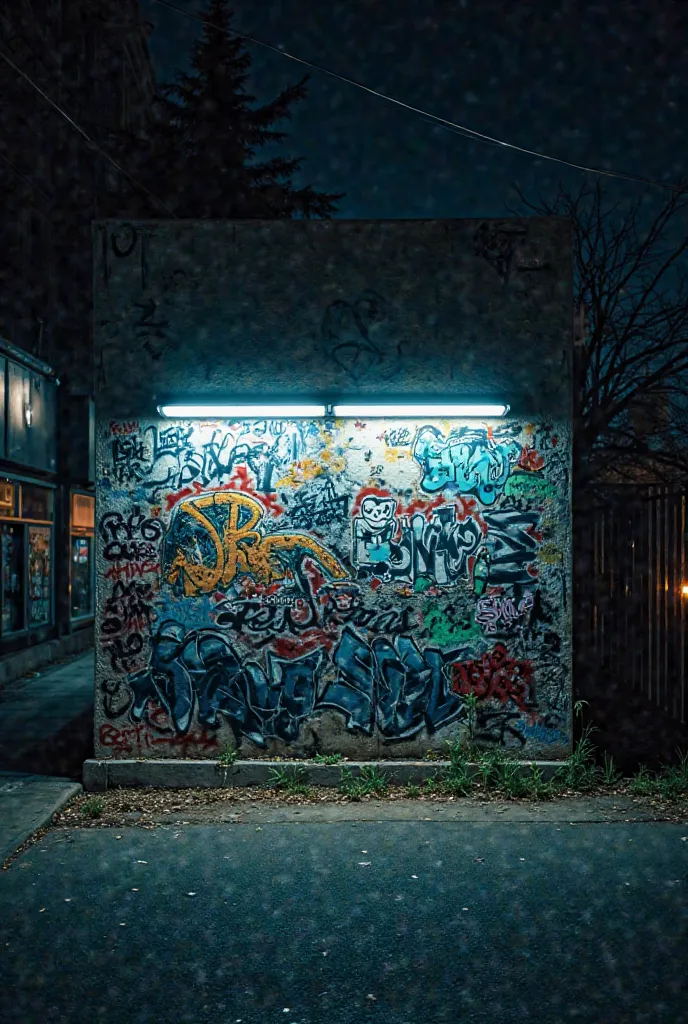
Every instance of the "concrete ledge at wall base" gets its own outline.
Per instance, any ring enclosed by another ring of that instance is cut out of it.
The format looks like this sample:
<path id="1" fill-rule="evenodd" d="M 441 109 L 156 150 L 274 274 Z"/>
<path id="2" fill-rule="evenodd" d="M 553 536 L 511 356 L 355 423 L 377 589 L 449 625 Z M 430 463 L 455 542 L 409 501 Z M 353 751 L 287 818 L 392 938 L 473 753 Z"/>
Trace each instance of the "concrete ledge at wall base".
<path id="1" fill-rule="evenodd" d="M 16 680 L 29 673 L 40 669 L 59 659 L 81 653 L 94 645 L 94 626 L 89 626 L 60 638 L 56 638 L 0 657 L 0 686 Z"/>
<path id="2" fill-rule="evenodd" d="M 101 760 L 91 759 L 85 761 L 83 767 L 83 786 L 85 791 L 102 792 L 115 787 L 196 788 L 224 788 L 262 786 L 271 784 L 271 770 L 293 769 L 298 766 L 305 769 L 305 781 L 312 785 L 336 787 L 341 783 L 343 769 L 348 770 L 353 777 L 358 777 L 364 767 L 375 767 L 387 776 L 390 783 L 400 785 L 421 784 L 449 766 L 449 761 L 380 761 L 358 762 L 344 761 L 334 765 L 326 765 L 303 761 L 264 761 L 254 760 L 238 761 L 225 769 L 212 760 L 149 760 L 118 759 Z M 519 761 L 511 762 L 519 766 L 519 775 L 529 775 L 533 763 L 541 772 L 544 780 L 549 781 L 563 764 L 559 761 Z M 479 769 L 475 763 L 468 763 L 472 774 L 477 775 Z"/>

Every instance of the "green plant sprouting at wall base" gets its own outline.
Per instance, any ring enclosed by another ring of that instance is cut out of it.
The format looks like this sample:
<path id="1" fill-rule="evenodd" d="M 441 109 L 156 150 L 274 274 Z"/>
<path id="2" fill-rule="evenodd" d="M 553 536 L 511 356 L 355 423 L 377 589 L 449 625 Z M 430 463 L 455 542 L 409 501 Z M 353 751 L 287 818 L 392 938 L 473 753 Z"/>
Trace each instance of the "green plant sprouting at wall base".
<path id="1" fill-rule="evenodd" d="M 350 769 L 343 769 L 340 785 L 340 792 L 354 801 L 366 796 L 377 795 L 386 795 L 389 787 L 389 780 L 386 774 L 380 771 L 378 765 L 366 765 L 361 768 L 359 776 L 355 778 Z"/>
<path id="2" fill-rule="evenodd" d="M 469 693 L 464 695 L 464 705 L 467 710 L 467 722 L 470 742 L 473 743 L 474 739 L 475 727 L 477 715 L 478 696 L 474 693 Z"/>
<path id="3" fill-rule="evenodd" d="M 668 801 L 672 801 L 688 796 L 688 752 L 684 752 L 677 748 L 676 752 L 679 759 L 679 765 L 667 766 L 656 772 L 650 772 L 646 766 L 641 765 L 639 771 L 631 781 L 629 787 L 632 793 L 639 796 L 652 796 L 661 798 Z"/>
<path id="4" fill-rule="evenodd" d="M 226 784 L 229 770 L 235 763 L 238 757 L 238 752 L 233 746 L 227 745 L 220 754 L 217 762 L 216 769 L 223 773 L 223 784 Z"/>
<path id="5" fill-rule="evenodd" d="M 312 787 L 308 781 L 308 774 L 304 765 L 297 765 L 296 766 L 273 768 L 270 771 L 270 783 L 273 788 L 284 792 L 290 795 L 310 795 L 312 792 Z"/>
<path id="6" fill-rule="evenodd" d="M 342 755 L 338 753 L 333 753 L 331 754 L 316 754 L 313 758 L 314 763 L 329 765 L 336 765 L 342 761 Z"/>

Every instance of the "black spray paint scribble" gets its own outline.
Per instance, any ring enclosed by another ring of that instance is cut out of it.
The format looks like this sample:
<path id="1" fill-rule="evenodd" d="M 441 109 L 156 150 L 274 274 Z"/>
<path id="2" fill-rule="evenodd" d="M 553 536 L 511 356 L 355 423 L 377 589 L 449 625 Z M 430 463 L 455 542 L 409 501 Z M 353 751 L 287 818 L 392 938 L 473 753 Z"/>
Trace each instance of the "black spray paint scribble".
<path id="1" fill-rule="evenodd" d="M 375 335 L 378 328 L 388 321 L 388 308 L 385 299 L 373 290 L 367 290 L 355 301 L 336 300 L 327 307 L 321 325 L 321 331 L 332 359 L 355 383 L 373 374 L 384 379 L 389 379 L 401 371 L 402 344 L 376 339 Z"/>

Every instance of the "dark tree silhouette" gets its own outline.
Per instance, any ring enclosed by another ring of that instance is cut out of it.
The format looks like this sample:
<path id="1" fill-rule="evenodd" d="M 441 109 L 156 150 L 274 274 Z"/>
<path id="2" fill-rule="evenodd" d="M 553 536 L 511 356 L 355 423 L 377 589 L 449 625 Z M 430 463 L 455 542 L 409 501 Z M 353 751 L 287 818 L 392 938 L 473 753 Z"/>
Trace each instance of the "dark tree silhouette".
<path id="1" fill-rule="evenodd" d="M 688 207 L 688 196 L 669 191 L 648 225 L 646 207 L 642 197 L 624 211 L 609 203 L 600 182 L 592 186 L 584 184 L 577 193 L 561 186 L 553 201 L 531 201 L 518 191 L 526 212 L 543 216 L 565 216 L 572 220 L 577 334 L 574 351 L 574 483 L 577 493 L 611 482 L 650 480 L 674 484 L 688 477 L 688 235 L 672 245 L 668 239 Z"/>
<path id="2" fill-rule="evenodd" d="M 281 155 L 261 160 L 261 152 L 270 144 L 281 143 L 288 136 L 276 126 L 291 117 L 293 105 L 305 98 L 307 77 L 282 91 L 273 101 L 258 107 L 248 87 L 251 58 L 242 39 L 231 33 L 233 14 L 225 0 L 209 0 L 201 37 L 193 47 L 190 73 L 178 72 L 175 83 L 160 86 L 147 140 L 123 139 L 123 165 L 131 167 L 133 154 L 139 155 L 134 174 L 178 216 L 186 218 L 252 218 L 331 217 L 342 195 L 319 192 L 310 186 L 296 187 L 293 180 L 302 160 Z M 158 205 L 146 200 L 139 216 L 165 217 Z"/>

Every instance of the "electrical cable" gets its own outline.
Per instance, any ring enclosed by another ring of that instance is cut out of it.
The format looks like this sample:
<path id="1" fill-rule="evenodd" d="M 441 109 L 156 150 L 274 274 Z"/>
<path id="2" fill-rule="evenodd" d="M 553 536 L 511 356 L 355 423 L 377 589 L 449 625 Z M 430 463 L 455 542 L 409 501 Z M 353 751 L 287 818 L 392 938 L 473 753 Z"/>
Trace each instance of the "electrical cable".
<path id="1" fill-rule="evenodd" d="M 53 107 L 87 142 L 91 148 L 103 157 L 120 173 L 138 188 L 142 190 L 165 210 L 171 218 L 177 219 L 175 214 L 167 207 L 165 203 L 152 193 L 149 189 L 130 174 L 92 139 L 82 127 L 75 121 L 54 101 L 36 83 L 0 49 L 0 56 L 6 63 Z"/>
<path id="2" fill-rule="evenodd" d="M 0 157 L 10 168 L 21 181 L 35 191 L 48 203 L 51 202 L 49 198 L 37 184 L 28 178 L 18 170 L 7 156 L 0 150 Z"/>
<path id="3" fill-rule="evenodd" d="M 561 164 L 588 173 L 622 179 L 665 189 L 680 194 L 688 193 L 688 187 L 674 185 L 638 175 L 590 167 L 559 157 L 533 150 L 486 135 L 406 103 L 394 97 L 374 89 L 356 80 L 340 74 L 316 63 L 294 55 L 280 48 L 255 37 L 241 33 L 233 29 L 227 29 L 229 33 L 245 41 L 280 54 L 296 62 L 320 72 L 416 114 L 432 123 L 452 132 L 470 138 L 507 148 L 541 159 Z M 153 2 L 170 9 L 200 23 L 220 31 L 225 31 L 224 27 L 213 24 L 203 17 L 186 11 L 165 0 L 153 0 Z"/>

